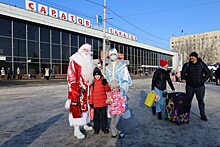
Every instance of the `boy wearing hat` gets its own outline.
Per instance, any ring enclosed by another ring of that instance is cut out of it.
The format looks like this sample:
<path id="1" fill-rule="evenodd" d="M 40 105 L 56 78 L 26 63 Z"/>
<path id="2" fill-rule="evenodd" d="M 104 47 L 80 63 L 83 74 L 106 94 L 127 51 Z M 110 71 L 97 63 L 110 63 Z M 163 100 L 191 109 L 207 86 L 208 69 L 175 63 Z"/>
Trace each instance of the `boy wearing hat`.
<path id="1" fill-rule="evenodd" d="M 201 118 L 201 120 L 205 121 L 209 121 L 208 120 L 205 114 L 205 102 L 204 104 L 205 88 L 204 83 L 208 80 L 210 76 L 210 72 L 206 64 L 199 58 L 198 59 L 198 55 L 196 52 L 192 52 L 190 55 L 190 61 L 184 64 L 181 75 L 182 81 L 182 82 L 186 83 L 186 93 L 189 105 L 190 107 L 194 95 L 195 93 L 198 101 L 198 102 Z"/>
<path id="2" fill-rule="evenodd" d="M 89 101 L 90 107 L 94 108 L 94 134 L 98 134 L 101 128 L 104 133 L 107 134 L 109 133 L 108 126 L 107 113 L 107 109 L 106 98 L 107 100 L 106 92 L 110 91 L 110 87 L 108 84 L 106 79 L 104 79 L 100 70 L 97 66 L 94 70 L 93 74 L 94 78 L 94 82 L 91 87 L 91 96 Z"/>
<path id="3" fill-rule="evenodd" d="M 152 107 L 152 111 L 153 115 L 155 115 L 157 111 L 158 115 L 158 119 L 161 120 L 162 120 L 162 112 L 161 108 L 164 106 L 165 102 L 165 98 L 164 94 L 163 94 L 166 89 L 166 83 L 168 80 L 168 83 L 172 90 L 175 91 L 175 89 L 171 80 L 169 73 L 169 71 L 167 71 L 168 63 L 168 61 L 164 60 L 160 60 L 160 65 L 159 67 L 154 73 L 152 81 L 152 87 L 151 89 L 155 91 L 160 97 L 160 98 L 159 102 L 155 103 L 154 104 Z"/>

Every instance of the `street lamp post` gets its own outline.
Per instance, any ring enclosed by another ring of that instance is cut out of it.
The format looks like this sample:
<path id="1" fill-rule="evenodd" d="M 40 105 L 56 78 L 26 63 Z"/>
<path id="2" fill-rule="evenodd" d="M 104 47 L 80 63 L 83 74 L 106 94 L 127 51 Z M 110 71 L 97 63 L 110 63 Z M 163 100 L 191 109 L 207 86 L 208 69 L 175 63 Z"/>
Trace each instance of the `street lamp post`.
<path id="1" fill-rule="evenodd" d="M 104 0 L 104 18 L 103 23 L 104 27 L 103 32 L 103 73 L 105 73 L 105 69 L 106 59 L 106 0 Z"/>

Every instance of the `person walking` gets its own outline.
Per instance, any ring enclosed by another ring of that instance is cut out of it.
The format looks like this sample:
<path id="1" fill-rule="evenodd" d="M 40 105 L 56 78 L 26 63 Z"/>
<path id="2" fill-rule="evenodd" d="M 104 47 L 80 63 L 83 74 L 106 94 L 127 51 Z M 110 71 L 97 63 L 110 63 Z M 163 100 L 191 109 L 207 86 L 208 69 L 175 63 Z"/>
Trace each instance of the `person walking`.
<path id="1" fill-rule="evenodd" d="M 191 108 L 191 103 L 194 95 L 195 93 L 198 101 L 198 103 L 200 112 L 201 120 L 205 121 L 209 121 L 208 120 L 205 113 L 205 105 L 204 101 L 205 91 L 205 87 L 204 83 L 210 78 L 210 71 L 205 63 L 199 58 L 197 53 L 196 52 L 192 52 L 190 55 L 190 61 L 184 64 L 181 75 L 183 84 L 184 83 L 186 83 L 186 93 L 189 105 L 190 105 Z"/>
<path id="2" fill-rule="evenodd" d="M 21 79 L 21 77 L 20 68 L 18 66 L 17 71 L 17 79 Z"/>
<path id="3" fill-rule="evenodd" d="M 163 107 L 165 103 L 166 91 L 166 85 L 167 81 L 169 85 L 174 92 L 175 90 L 175 89 L 171 80 L 169 73 L 168 69 L 167 71 L 168 65 L 168 61 L 164 60 L 160 60 L 160 65 L 158 69 L 154 72 L 152 81 L 151 90 L 153 90 L 158 94 L 160 98 L 159 102 L 153 104 L 152 108 L 152 112 L 154 116 L 155 115 L 157 111 L 158 115 L 158 119 L 161 120 L 162 120 L 162 107 Z"/>
<path id="4" fill-rule="evenodd" d="M 1 72 L 1 79 L 5 79 L 5 71 L 4 67 L 2 67 Z"/>
<path id="5" fill-rule="evenodd" d="M 45 79 L 48 80 L 49 80 L 50 75 L 50 71 L 49 68 L 45 68 Z"/>
<path id="6" fill-rule="evenodd" d="M 219 85 L 220 75 L 220 64 L 215 72 L 216 81 L 216 85 Z"/>
<path id="7" fill-rule="evenodd" d="M 10 67 L 8 67 L 7 72 L 7 79 L 11 79 L 12 72 L 11 71 Z"/>
<path id="8" fill-rule="evenodd" d="M 100 69 L 97 66 L 94 70 L 93 74 L 94 78 L 94 82 L 91 87 L 91 95 L 89 101 L 90 107 L 93 108 L 94 108 L 94 134 L 99 134 L 100 128 L 101 128 L 104 133 L 107 134 L 109 133 L 108 124 L 107 113 L 107 109 L 106 98 L 107 100 L 106 92 L 110 91 L 111 90 L 109 85 L 108 85 L 107 81 L 103 76 Z"/>

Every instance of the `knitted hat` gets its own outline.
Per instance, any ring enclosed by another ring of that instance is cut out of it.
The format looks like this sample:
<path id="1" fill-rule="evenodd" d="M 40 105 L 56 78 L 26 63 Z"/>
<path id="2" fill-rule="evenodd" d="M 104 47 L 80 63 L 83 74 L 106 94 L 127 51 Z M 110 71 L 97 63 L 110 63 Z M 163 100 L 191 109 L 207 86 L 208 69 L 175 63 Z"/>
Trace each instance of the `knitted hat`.
<path id="1" fill-rule="evenodd" d="M 98 75 L 102 76 L 101 70 L 97 67 L 96 66 L 93 72 L 93 76 Z"/>
<path id="2" fill-rule="evenodd" d="M 112 88 L 116 88 L 119 87 L 118 81 L 116 80 L 112 80 L 110 83 L 110 87 Z"/>
<path id="3" fill-rule="evenodd" d="M 164 67 L 165 66 L 168 64 L 168 61 L 164 60 L 160 60 L 160 66 Z"/>
<path id="4" fill-rule="evenodd" d="M 190 57 L 193 56 L 197 58 L 198 58 L 198 53 L 194 52 L 193 51 L 190 55 Z"/>
<path id="5" fill-rule="evenodd" d="M 111 54 L 116 54 L 117 56 L 118 53 L 116 49 L 114 48 L 113 48 L 109 50 L 109 56 L 113 55 Z"/>

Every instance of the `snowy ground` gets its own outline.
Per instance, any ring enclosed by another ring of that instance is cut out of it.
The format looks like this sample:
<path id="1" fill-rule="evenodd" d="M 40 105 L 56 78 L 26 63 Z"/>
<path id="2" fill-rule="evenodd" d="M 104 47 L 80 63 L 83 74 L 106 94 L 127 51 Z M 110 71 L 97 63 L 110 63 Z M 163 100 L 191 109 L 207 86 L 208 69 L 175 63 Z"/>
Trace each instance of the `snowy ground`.
<path id="1" fill-rule="evenodd" d="M 87 132 L 87 138 L 83 140 L 77 140 L 73 135 L 73 130 L 68 126 L 67 113 L 64 109 L 64 105 L 66 98 L 67 86 L 65 82 L 54 83 L 56 82 L 33 85 L 1 86 L 0 89 L 0 146 L 5 146 L 13 147 L 15 146 L 22 147 L 31 146 L 29 147 L 50 146 L 56 147 L 67 146 L 76 146 L 80 147 L 89 146 L 139 146 L 193 146 L 220 146 L 220 86 L 216 86 L 213 84 L 206 84 L 206 95 L 205 99 L 206 105 L 206 111 L 209 121 L 207 122 L 200 121 L 198 107 L 196 98 L 193 102 L 192 113 L 189 125 L 185 124 L 181 126 L 177 126 L 174 124 L 164 120 L 160 121 L 154 116 L 151 113 L 149 109 L 145 107 L 144 102 L 146 94 L 150 89 L 150 79 L 137 79 L 133 81 L 133 85 L 130 90 L 129 95 L 129 106 L 133 117 L 127 120 L 121 119 L 119 124 L 119 128 L 124 131 L 126 135 L 124 139 L 111 138 L 110 134 L 106 135 L 101 132 L 97 135 L 93 135 L 93 131 Z M 179 84 L 175 84 L 177 91 L 179 91 Z M 182 84 L 182 90 L 184 89 L 184 85 Z"/>

